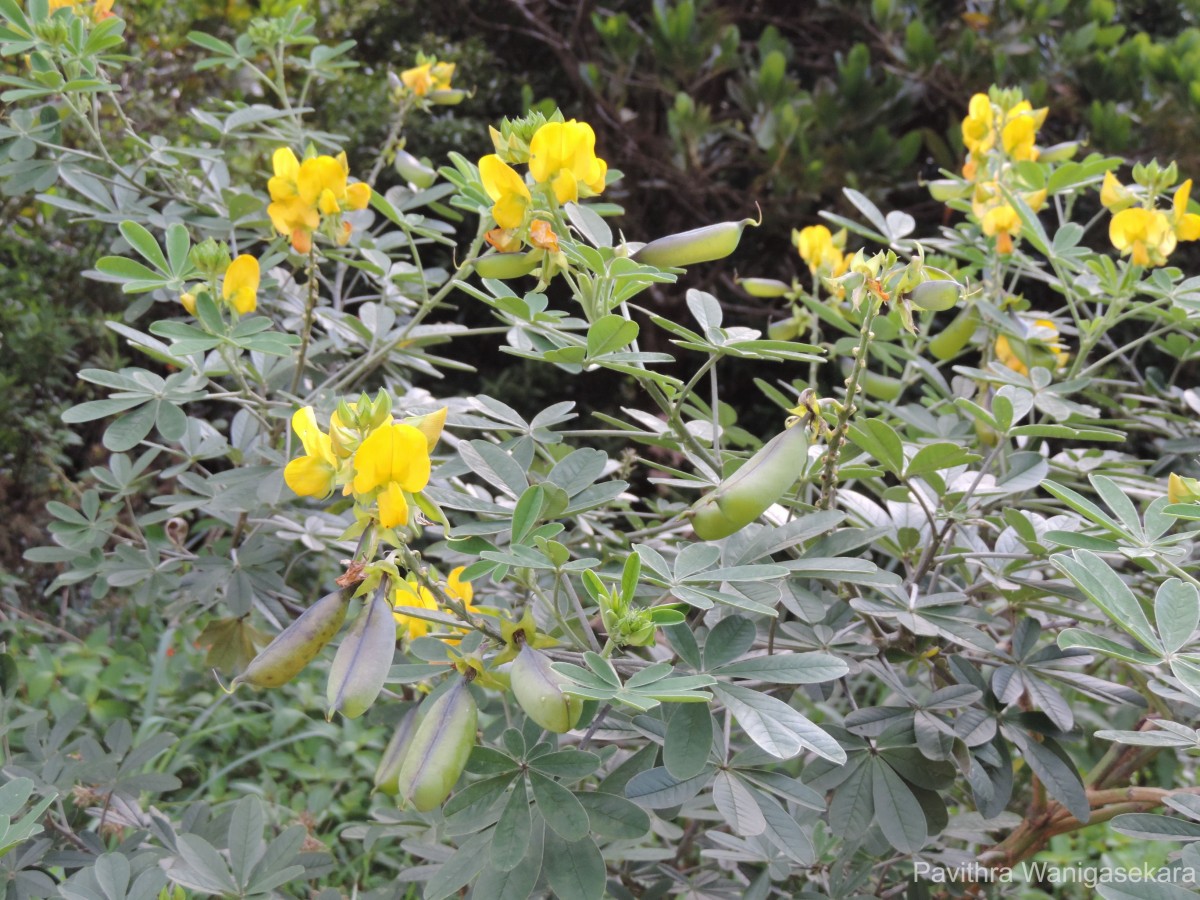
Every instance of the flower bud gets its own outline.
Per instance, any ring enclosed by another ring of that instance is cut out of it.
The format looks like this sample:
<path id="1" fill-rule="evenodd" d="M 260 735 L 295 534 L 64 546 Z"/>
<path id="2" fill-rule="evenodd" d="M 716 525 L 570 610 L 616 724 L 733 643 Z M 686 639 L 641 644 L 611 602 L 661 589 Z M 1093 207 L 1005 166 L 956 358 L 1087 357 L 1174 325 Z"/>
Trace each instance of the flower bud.
<path id="1" fill-rule="evenodd" d="M 427 700 L 421 705 L 429 707 L 417 729 L 397 777 L 397 795 L 402 805 L 410 805 L 418 811 L 425 812 L 438 807 L 448 796 L 461 775 L 476 740 L 477 707 L 466 680 L 461 679 L 433 701 Z"/>
<path id="2" fill-rule="evenodd" d="M 758 224 L 754 219 L 746 219 L 736 222 L 723 222 L 663 237 L 649 243 L 633 254 L 632 258 L 637 262 L 661 268 L 685 267 L 693 264 L 720 259 L 728 256 L 736 250 L 745 226 Z"/>
<path id="3" fill-rule="evenodd" d="M 727 537 L 749 524 L 775 503 L 790 489 L 802 472 L 807 452 L 807 438 L 803 427 L 791 427 L 771 439 L 732 475 L 694 504 L 691 511 L 693 529 L 700 539 L 710 541 Z"/>
<path id="4" fill-rule="evenodd" d="M 278 687 L 288 682 L 304 668 L 338 632 L 345 619 L 350 596 L 348 592 L 338 591 L 327 595 L 312 605 L 269 643 L 231 684 L 231 691 L 243 682 L 259 687 Z"/>
<path id="5" fill-rule="evenodd" d="M 552 669 L 548 658 L 542 652 L 524 644 L 511 666 L 510 675 L 512 690 L 522 708 L 531 719 L 543 728 L 554 733 L 564 733 L 576 726 L 582 713 L 583 701 L 579 698 L 567 696 L 563 692 L 562 687 L 566 680 Z"/>
<path id="6" fill-rule="evenodd" d="M 210 237 L 193 247 L 190 252 L 190 261 L 206 278 L 213 279 L 225 273 L 232 261 L 227 245 L 223 242 L 218 242 Z"/>

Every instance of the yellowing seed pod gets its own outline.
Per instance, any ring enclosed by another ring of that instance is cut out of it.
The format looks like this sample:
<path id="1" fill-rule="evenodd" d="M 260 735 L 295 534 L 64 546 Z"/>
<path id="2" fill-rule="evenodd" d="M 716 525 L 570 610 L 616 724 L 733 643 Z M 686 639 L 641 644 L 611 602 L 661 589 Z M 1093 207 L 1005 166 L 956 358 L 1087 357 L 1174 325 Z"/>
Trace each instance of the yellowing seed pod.
<path id="1" fill-rule="evenodd" d="M 529 274 L 542 262 L 544 251 L 534 251 L 507 253 L 492 253 L 473 260 L 474 271 L 483 278 L 505 279 L 514 278 Z"/>
<path id="2" fill-rule="evenodd" d="M 365 603 L 338 649 L 330 669 L 327 686 L 328 718 L 338 711 L 348 718 L 360 717 L 375 701 L 390 670 L 396 647 L 396 622 L 384 591 L 377 591 L 369 602 Z"/>
<path id="3" fill-rule="evenodd" d="M 429 708 L 420 722 L 396 779 L 397 795 L 402 805 L 410 805 L 419 811 L 426 812 L 439 806 L 448 796 L 461 775 L 475 742 L 477 717 L 477 707 L 466 680 L 460 679 L 444 693 L 432 701 L 424 701 Z"/>
<path id="4" fill-rule="evenodd" d="M 398 788 L 398 779 L 400 770 L 411 746 L 420 722 L 419 707 L 415 706 L 401 718 L 392 737 L 385 748 L 374 776 L 374 786 L 377 791 L 392 796 L 396 795 Z"/>
<path id="5" fill-rule="evenodd" d="M 930 354 L 940 361 L 949 360 L 958 354 L 970 340 L 978 325 L 978 314 L 974 308 L 961 310 L 948 326 L 930 340 L 928 347 Z"/>
<path id="6" fill-rule="evenodd" d="M 692 525 L 697 536 L 703 540 L 716 540 L 729 536 L 756 519 L 788 491 L 802 472 L 807 452 L 807 437 L 802 426 L 796 425 L 775 436 L 731 476 L 694 504 L 691 511 Z"/>
<path id="7" fill-rule="evenodd" d="M 405 150 L 399 150 L 396 154 L 394 165 L 396 172 L 408 182 L 420 189 L 424 189 L 430 187 L 436 179 L 436 172 L 413 155 Z"/>
<path id="8" fill-rule="evenodd" d="M 779 280 L 764 278 L 742 278 L 737 280 L 738 285 L 750 296 L 760 298 L 773 298 L 783 296 L 791 290 L 791 286 Z"/>
<path id="9" fill-rule="evenodd" d="M 946 311 L 957 305 L 963 294 L 962 287 L 956 281 L 940 279 L 923 282 L 912 290 L 910 297 L 913 306 L 923 311 Z"/>
<path id="10" fill-rule="evenodd" d="M 303 612 L 299 617 L 272 640 L 231 683 L 231 691 L 244 682 L 259 687 L 278 687 L 288 682 L 304 668 L 338 632 L 346 617 L 349 594 L 343 590 L 326 595 Z"/>
<path id="11" fill-rule="evenodd" d="M 631 256 L 635 261 L 661 268 L 685 267 L 693 264 L 720 259 L 729 256 L 738 246 L 742 233 L 747 225 L 758 225 L 754 219 L 745 219 L 740 221 L 719 223 L 663 237 L 648 243 Z"/>
<path id="12" fill-rule="evenodd" d="M 541 652 L 524 644 L 511 666 L 510 675 L 511 687 L 518 702 L 529 717 L 544 729 L 556 733 L 564 733 L 575 727 L 579 720 L 583 706 L 582 699 L 563 694 L 562 686 L 566 680 L 551 668 L 549 659 Z"/>

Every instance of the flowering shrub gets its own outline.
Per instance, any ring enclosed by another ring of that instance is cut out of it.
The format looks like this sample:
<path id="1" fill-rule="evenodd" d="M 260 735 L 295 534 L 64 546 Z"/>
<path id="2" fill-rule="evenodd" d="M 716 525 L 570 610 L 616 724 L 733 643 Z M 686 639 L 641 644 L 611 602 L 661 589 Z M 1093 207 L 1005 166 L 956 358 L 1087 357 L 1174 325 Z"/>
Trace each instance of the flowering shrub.
<path id="1" fill-rule="evenodd" d="M 691 268 L 729 258 L 756 220 L 722 222 L 667 236 L 614 234 L 616 169 L 588 123 L 538 111 L 492 129 L 494 153 L 428 168 L 401 147 L 405 118 L 462 100 L 453 65 L 426 57 L 397 78 L 395 124 L 381 151 L 408 183 L 378 192 L 379 162 L 355 182 L 338 137 L 309 128 L 302 99 L 311 81 L 333 77 L 349 48 L 320 46 L 303 14 L 254 20 L 234 45 L 196 34 L 214 64 L 251 72 L 272 104 L 216 105 L 196 113 L 210 140 L 179 147 L 139 133 L 120 105 L 122 18 L 0 0 L 0 51 L 29 61 L 3 98 L 28 115 L 33 156 L 5 182 L 115 228 L 93 275 L 133 297 L 126 322 L 112 323 L 138 362 L 79 374 L 112 393 L 68 410 L 68 424 L 104 420 L 107 457 L 80 487 L 78 506 L 54 505 L 53 541 L 29 557 L 62 566 L 52 591 L 76 589 L 186 638 L 153 648 L 155 709 L 170 658 L 200 699 L 164 716 L 192 747 L 212 716 L 231 727 L 264 715 L 321 745 L 296 777 L 336 777 L 336 818 L 282 805 L 255 760 L 280 748 L 221 747 L 237 759 L 194 791 L 219 806 L 184 806 L 185 756 L 148 716 L 136 731 L 118 712 L 100 744 L 62 700 L 41 711 L 31 670 L 4 656 L 4 710 L 30 707 L 0 790 L 11 876 L 27 895 L 126 896 L 303 894 L 402 893 L 417 881 L 422 896 L 602 898 L 674 893 L 847 896 L 900 891 L 915 873 L 972 859 L 987 871 L 1010 871 L 1058 836 L 1098 821 L 1142 838 L 1193 834 L 1146 811 L 1196 812 L 1187 771 L 1157 789 L 1139 783 L 1156 753 L 1199 745 L 1188 721 L 1200 704 L 1200 585 L 1187 549 L 1200 508 L 1193 468 L 1195 397 L 1178 376 L 1197 356 L 1197 287 L 1168 257 L 1200 231 L 1175 165 L 1137 165 L 1129 188 L 1114 179 L 1123 159 L 1037 144 L 1048 114 L 1012 88 L 971 97 L 962 129 L 965 163 L 929 186 L 957 217 L 918 240 L 915 219 L 845 190 L 860 219 L 828 214 L 794 232 L 807 283 L 749 277 L 741 285 L 782 319 L 730 325 L 720 298 L 685 286 Z M 631 387 L 620 408 L 583 421 L 569 400 L 535 411 L 442 389 L 439 375 L 470 366 L 480 340 L 587 385 L 602 369 Z M 758 383 L 773 420 L 761 435 L 740 424 L 726 373 L 752 361 L 778 376 Z M 690 320 L 677 321 L 639 303 L 649 288 L 684 292 Z M 121 121 L 129 160 L 114 154 L 96 123 L 103 112 Z M 464 326 L 452 313 L 466 303 L 488 309 L 496 326 Z M 1183 848 L 1178 883 L 1200 862 L 1194 841 Z M 67 858 L 36 837 L 43 827 L 75 849 Z M 465 218 L 473 233 L 462 246 L 449 220 Z"/>

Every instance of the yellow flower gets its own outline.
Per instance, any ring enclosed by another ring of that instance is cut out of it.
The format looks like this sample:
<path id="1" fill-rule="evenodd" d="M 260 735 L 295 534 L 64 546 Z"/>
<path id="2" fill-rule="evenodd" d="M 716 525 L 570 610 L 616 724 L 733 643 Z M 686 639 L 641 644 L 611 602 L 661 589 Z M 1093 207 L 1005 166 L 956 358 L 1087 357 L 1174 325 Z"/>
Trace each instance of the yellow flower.
<path id="1" fill-rule="evenodd" d="M 401 72 L 401 81 L 406 88 L 417 96 L 423 97 L 435 90 L 445 90 L 451 88 L 451 80 L 455 70 L 455 63 L 445 63 L 428 62 Z"/>
<path id="2" fill-rule="evenodd" d="M 405 424 L 385 424 L 371 433 L 360 445 L 354 457 L 355 474 L 352 491 L 361 499 L 377 491 L 380 523 L 385 529 L 408 524 L 408 506 L 404 494 L 418 492 L 428 484 L 431 468 L 427 438 L 417 427 Z"/>
<path id="3" fill-rule="evenodd" d="M 1105 174 L 1100 193 L 1100 201 L 1104 207 L 1115 213 L 1123 210 L 1133 205 L 1137 201 L 1134 193 L 1120 183 L 1110 170 Z"/>
<path id="4" fill-rule="evenodd" d="M 1161 211 L 1138 207 L 1123 210 L 1114 215 L 1110 223 L 1109 234 L 1111 243 L 1123 256 L 1129 255 L 1133 264 L 1141 266 L 1160 266 L 1165 264 L 1170 253 L 1174 250 L 1177 240 L 1171 219 Z"/>
<path id="5" fill-rule="evenodd" d="M 414 579 L 396 584 L 393 599 L 394 605 L 421 608 L 433 611 L 438 610 L 438 605 L 432 592 Z M 466 568 L 460 566 L 451 571 L 445 585 L 445 590 L 448 595 L 462 603 L 467 612 L 476 612 L 475 608 L 471 603 L 474 595 L 472 585 L 468 582 L 461 581 L 460 577 Z M 400 630 L 406 633 L 409 640 L 427 635 L 431 625 L 430 621 L 394 611 L 394 617 Z M 447 639 L 447 643 L 457 644 L 458 640 Z"/>
<path id="6" fill-rule="evenodd" d="M 267 183 L 272 202 L 268 207 L 268 214 L 277 232 L 290 237 L 294 249 L 300 253 L 310 252 L 312 233 L 320 227 L 322 216 L 338 216 L 344 211 L 364 209 L 369 203 L 372 190 L 364 183 L 348 184 L 348 163 L 344 152 L 335 157 L 326 155 L 316 156 L 300 162 L 290 148 L 282 147 L 273 153 L 273 176 Z M 350 236 L 346 223 L 342 223 L 341 235 Z"/>
<path id="7" fill-rule="evenodd" d="M 1005 203 L 994 206 L 986 211 L 981 219 L 982 232 L 988 236 L 997 238 L 997 253 L 1002 254 L 1010 254 L 1013 249 L 1013 237 L 1019 235 L 1021 224 L 1017 211 L 1010 205 Z"/>
<path id="8" fill-rule="evenodd" d="M 441 436 L 448 414 L 448 407 L 443 407 L 433 412 L 418 416 L 406 418 L 402 424 L 409 425 L 420 431 L 425 436 L 428 453 L 432 453 Z"/>
<path id="9" fill-rule="evenodd" d="M 798 231 L 793 231 L 793 242 L 800 256 L 814 274 L 820 272 L 830 277 L 837 277 L 844 273 L 848 267 L 849 259 L 842 251 L 839 241 L 844 241 L 844 234 L 840 232 L 837 239 L 825 225 L 812 225 Z"/>
<path id="10" fill-rule="evenodd" d="M 987 94 L 977 93 L 970 98 L 968 115 L 962 122 L 962 135 L 964 144 L 971 155 L 978 156 L 987 152 L 995 144 L 994 115 L 991 101 Z"/>
<path id="11" fill-rule="evenodd" d="M 1044 122 L 1048 109 L 1033 110 L 1029 102 L 1023 99 L 1006 112 L 1004 125 L 1001 134 L 1001 140 L 1004 151 L 1014 161 L 1037 160 L 1039 152 L 1035 145 L 1036 134 Z"/>
<path id="12" fill-rule="evenodd" d="M 492 214 L 498 226 L 503 229 L 517 229 L 523 224 L 527 209 L 532 200 L 530 192 L 523 179 L 514 169 L 504 162 L 495 153 L 480 159 L 478 165 L 484 190 L 493 201 Z"/>
<path id="13" fill-rule="evenodd" d="M 1070 355 L 1058 339 L 1059 333 L 1053 321 L 1046 319 L 1038 319 L 1025 339 L 1015 339 L 1011 341 L 1006 335 L 998 336 L 995 343 L 995 353 L 998 361 L 1019 374 L 1028 375 L 1030 365 L 1039 366 L 1044 368 L 1061 369 L 1069 362 Z"/>
<path id="14" fill-rule="evenodd" d="M 1172 223 L 1173 230 L 1178 240 L 1185 241 L 1192 241 L 1200 239 L 1200 215 L 1187 212 L 1192 184 L 1192 180 L 1188 179 L 1176 191 L 1173 198 Z"/>
<path id="15" fill-rule="evenodd" d="M 1200 480 L 1193 478 L 1182 477 L 1172 472 L 1169 477 L 1167 497 L 1170 503 L 1192 503 L 1200 501 Z"/>
<path id="16" fill-rule="evenodd" d="M 312 407 L 303 407 L 293 415 L 292 424 L 303 445 L 305 455 L 292 460 L 287 465 L 284 472 L 285 482 L 296 494 L 303 496 L 326 497 L 332 492 L 337 469 L 337 459 L 332 450 L 330 437 L 319 429 Z"/>
<path id="17" fill-rule="evenodd" d="M 196 311 L 196 299 L 195 294 L 189 291 L 186 291 L 180 295 L 180 301 L 189 314 L 195 315 Z"/>
<path id="18" fill-rule="evenodd" d="M 570 120 L 566 122 L 549 122 L 541 126 L 530 141 L 529 169 L 538 184 L 550 183 L 560 203 L 578 200 L 581 183 L 592 196 L 601 193 L 605 186 L 606 162 L 595 155 L 595 134 L 588 124 Z"/>
<path id="19" fill-rule="evenodd" d="M 241 316 L 256 310 L 257 291 L 260 283 L 260 268 L 258 260 L 249 254 L 241 254 L 233 261 L 225 272 L 222 288 L 223 299 Z"/>

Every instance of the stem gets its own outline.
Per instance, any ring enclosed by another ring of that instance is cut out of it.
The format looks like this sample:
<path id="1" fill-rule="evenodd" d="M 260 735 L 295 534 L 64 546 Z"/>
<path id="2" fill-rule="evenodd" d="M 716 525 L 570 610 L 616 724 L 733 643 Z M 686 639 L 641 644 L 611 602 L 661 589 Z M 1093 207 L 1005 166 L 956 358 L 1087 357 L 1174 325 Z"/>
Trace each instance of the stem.
<path id="1" fill-rule="evenodd" d="M 311 338 L 314 311 L 318 300 L 319 286 L 317 279 L 316 249 L 314 245 L 309 251 L 306 271 L 308 279 L 308 289 L 303 322 L 300 348 L 291 384 L 289 393 L 295 396 L 302 380 L 307 353 Z"/>
<path id="2" fill-rule="evenodd" d="M 870 342 L 873 337 L 871 326 L 881 301 L 868 292 L 867 306 L 860 332 L 860 340 L 854 354 L 852 370 L 846 381 L 846 397 L 838 415 L 837 423 L 829 440 L 821 480 L 821 495 L 816 505 L 819 510 L 830 510 L 836 498 L 838 475 L 838 463 L 841 451 L 845 445 L 850 420 L 857 410 L 855 399 L 859 389 L 859 381 L 865 369 Z"/>

